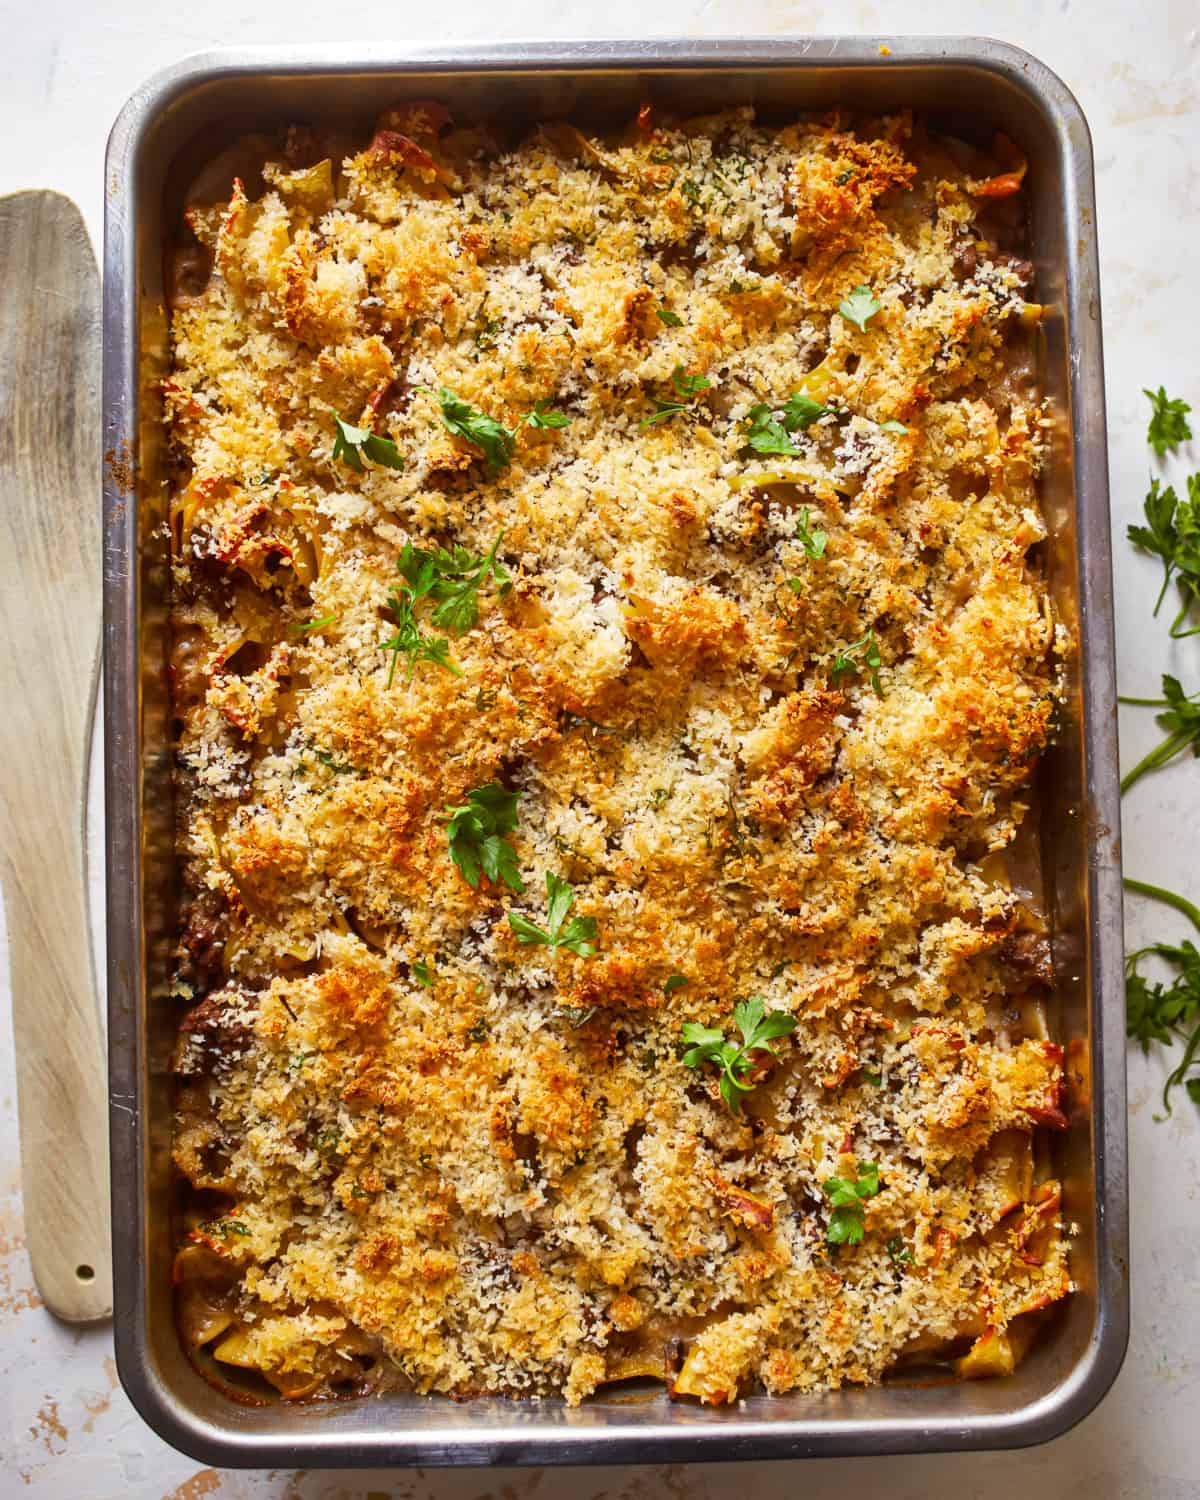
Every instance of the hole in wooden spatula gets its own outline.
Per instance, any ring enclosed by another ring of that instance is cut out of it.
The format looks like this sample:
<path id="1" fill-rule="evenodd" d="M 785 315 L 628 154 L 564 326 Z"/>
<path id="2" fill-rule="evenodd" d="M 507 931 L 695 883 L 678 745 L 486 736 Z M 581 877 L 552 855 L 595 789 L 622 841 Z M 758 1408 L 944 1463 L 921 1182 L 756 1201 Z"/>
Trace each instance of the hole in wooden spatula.
<path id="1" fill-rule="evenodd" d="M 89 1282 L 93 1280 L 95 1276 L 95 1272 L 93 1267 L 87 1264 L 80 1264 L 76 1269 L 75 1273 L 79 1281 L 84 1282 Z"/>

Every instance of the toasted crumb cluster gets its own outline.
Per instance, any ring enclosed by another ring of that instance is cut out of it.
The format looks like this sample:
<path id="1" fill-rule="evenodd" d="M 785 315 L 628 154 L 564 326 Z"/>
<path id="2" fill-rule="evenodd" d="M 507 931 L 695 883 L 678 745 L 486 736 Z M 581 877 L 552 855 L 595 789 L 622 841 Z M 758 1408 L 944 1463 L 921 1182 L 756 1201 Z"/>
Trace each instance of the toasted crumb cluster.
<path id="1" fill-rule="evenodd" d="M 296 1397 L 393 1385 L 425 1392 L 588 1395 L 609 1381 L 648 1375 L 701 1400 L 874 1381 L 903 1361 L 957 1358 L 964 1375 L 1010 1371 L 1042 1310 L 1069 1290 L 1059 1204 L 1037 1127 L 1063 1126 L 1061 1049 L 1047 1039 L 1042 1004 L 1052 977 L 1027 814 L 1032 769 L 1054 726 L 1060 639 L 1032 548 L 1046 535 L 1035 492 L 1042 418 L 1022 330 L 1037 319 L 1020 253 L 1022 164 L 1003 140 L 992 160 L 905 117 L 761 124 L 748 109 L 677 122 L 645 109 L 621 137 L 601 141 L 559 121 L 507 142 L 422 102 L 386 114 L 367 146 L 303 131 L 244 142 L 214 167 L 187 215 L 196 243 L 176 256 L 167 401 L 175 450 L 173 663 L 185 907 L 175 988 L 183 1003 L 175 1160 L 195 1189 L 177 1269 L 186 1338 Z M 421 640 L 442 639 L 442 659 L 380 648 L 396 635 L 405 546 L 497 558 L 464 629 L 438 628 L 432 594 L 411 606 Z M 490 783 L 516 795 L 515 881 L 465 879 L 448 846 L 447 812 Z M 728 1107 L 713 1063 L 683 1061 L 686 1021 L 738 1036 L 732 1010 L 752 996 L 796 1023 L 752 1057 L 739 1110 Z M 568 882 L 593 943 L 522 942 L 510 913 L 549 932 L 546 874 Z M 839 1210 L 829 1183 L 877 1167 L 877 1190 Z M 337 419 L 361 435 L 334 458 Z"/>

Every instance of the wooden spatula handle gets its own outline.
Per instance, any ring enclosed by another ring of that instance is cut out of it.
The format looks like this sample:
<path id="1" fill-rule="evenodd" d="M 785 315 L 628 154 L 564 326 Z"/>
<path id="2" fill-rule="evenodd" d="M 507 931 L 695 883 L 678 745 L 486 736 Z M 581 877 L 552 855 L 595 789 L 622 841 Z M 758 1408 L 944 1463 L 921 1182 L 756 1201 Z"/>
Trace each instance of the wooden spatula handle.
<path id="1" fill-rule="evenodd" d="M 108 1195 L 106 1077 L 89 942 L 84 886 L 83 799 L 100 630 L 99 449 L 99 288 L 95 261 L 80 214 L 69 199 L 39 191 L 0 199 L 0 640 L 0 861 L 10 952 L 26 1236 L 39 1290 L 49 1310 L 71 1321 L 97 1320 L 112 1311 Z"/>

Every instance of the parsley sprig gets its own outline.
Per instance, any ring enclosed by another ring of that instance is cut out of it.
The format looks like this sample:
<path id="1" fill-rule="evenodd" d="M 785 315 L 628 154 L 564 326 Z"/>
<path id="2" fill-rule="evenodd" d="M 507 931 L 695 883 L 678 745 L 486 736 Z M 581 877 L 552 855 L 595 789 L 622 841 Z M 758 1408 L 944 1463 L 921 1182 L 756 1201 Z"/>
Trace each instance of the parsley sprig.
<path id="1" fill-rule="evenodd" d="M 466 803 L 455 807 L 446 807 L 448 848 L 452 861 L 472 888 L 478 888 L 481 873 L 494 883 L 502 882 L 519 894 L 526 889 L 519 873 L 516 851 L 504 836 L 516 829 L 518 793 L 508 791 L 494 781 L 468 792 Z"/>
<path id="2" fill-rule="evenodd" d="M 853 324 L 861 331 L 865 332 L 867 322 L 882 309 L 882 304 L 874 296 L 869 286 L 861 284 L 851 290 L 848 296 L 839 303 L 838 311 L 843 319 Z"/>
<path id="3" fill-rule="evenodd" d="M 679 399 L 673 401 L 655 400 L 655 413 L 639 422 L 639 431 L 692 410 L 692 399 L 704 390 L 711 388 L 711 382 L 705 375 L 689 375 L 682 364 L 677 364 L 672 373 L 672 384 Z"/>
<path id="4" fill-rule="evenodd" d="M 827 1244 L 835 1245 L 861 1243 L 865 1234 L 865 1201 L 877 1195 L 880 1190 L 879 1167 L 874 1162 L 855 1163 L 853 1178 L 832 1176 L 823 1183 L 823 1191 L 830 1202 L 832 1210 L 826 1233 Z"/>
<path id="5" fill-rule="evenodd" d="M 1164 765 L 1191 747 L 1194 756 L 1200 757 L 1200 694 L 1186 696 L 1178 679 L 1168 673 L 1162 676 L 1162 697 L 1157 699 L 1138 698 L 1121 696 L 1119 702 L 1131 705 L 1160 707 L 1166 710 L 1155 717 L 1158 725 L 1167 732 L 1165 739 L 1122 778 L 1120 789 L 1123 794 L 1145 774 Z"/>
<path id="6" fill-rule="evenodd" d="M 396 470 L 404 469 L 404 461 L 394 441 L 364 428 L 352 425 L 334 415 L 335 437 L 331 456 L 334 462 L 339 460 L 358 473 L 366 472 L 364 460 Z"/>
<path id="7" fill-rule="evenodd" d="M 1178 944 L 1153 943 L 1126 956 L 1127 1034 L 1148 1054 L 1152 1043 L 1167 1046 L 1183 1042 L 1183 1054 L 1164 1082 L 1163 1101 L 1166 1114 L 1171 1114 L 1171 1093 L 1181 1084 L 1190 1099 L 1200 1106 L 1200 955 L 1191 939 Z M 1172 891 L 1127 878 L 1124 885 L 1132 891 L 1169 904 L 1186 915 L 1200 931 L 1200 909 Z M 1150 954 L 1175 967 L 1176 973 L 1169 983 L 1148 981 L 1139 971 L 1139 963 Z"/>
<path id="8" fill-rule="evenodd" d="M 686 1066 L 699 1069 L 705 1063 L 715 1063 L 720 1070 L 719 1085 L 721 1096 L 732 1113 L 740 1113 L 742 1096 L 755 1086 L 744 1079 L 759 1066 L 752 1054 L 759 1051 L 778 1056 L 770 1043 L 775 1039 L 790 1034 L 796 1027 L 796 1018 L 784 1011 L 765 1012 L 765 1001 L 760 997 L 753 997 L 734 1006 L 734 1020 L 742 1036 L 741 1045 L 727 1039 L 723 1031 L 693 1022 L 684 1022 L 681 1035 L 688 1048 L 681 1059 Z"/>
<path id="9" fill-rule="evenodd" d="M 768 403 L 758 403 L 750 408 L 745 426 L 747 446 L 757 453 L 771 455 L 800 456 L 801 451 L 792 441 L 792 433 L 805 430 L 820 418 L 830 413 L 832 409 L 799 392 L 793 392 L 782 407 L 774 407 Z"/>
<path id="10" fill-rule="evenodd" d="M 813 561 L 819 561 L 823 557 L 828 540 L 827 533 L 819 529 L 810 529 L 810 510 L 807 506 L 802 509 L 798 519 L 795 534 L 808 558 Z M 789 584 L 797 593 L 803 590 L 803 583 L 797 579 L 790 579 Z"/>
<path id="11" fill-rule="evenodd" d="M 1158 478 L 1153 479 L 1144 501 L 1145 526 L 1129 525 L 1127 533 L 1130 542 L 1162 558 L 1164 569 L 1163 583 L 1154 610 L 1157 615 L 1172 577 L 1177 579 L 1184 597 L 1183 604 L 1170 628 L 1170 637 L 1178 639 L 1198 632 L 1200 626 L 1188 631 L 1179 629 L 1193 604 L 1200 596 L 1200 472 L 1187 478 L 1187 498 L 1180 500 L 1172 486 L 1161 487 Z"/>
<path id="12" fill-rule="evenodd" d="M 869 672 L 872 688 L 880 699 L 884 697 L 879 674 L 881 659 L 878 644 L 872 629 L 868 629 L 860 639 L 841 648 L 830 670 L 831 677 L 836 686 L 841 677 L 852 673 L 859 674 L 865 671 Z"/>
<path id="13" fill-rule="evenodd" d="M 521 425 L 528 425 L 536 429 L 563 429 L 570 424 L 571 418 L 565 413 L 549 407 L 547 400 L 538 400 L 532 409 L 522 420 Z"/>
<path id="14" fill-rule="evenodd" d="M 493 475 L 510 465 L 515 447 L 516 432 L 469 402 L 449 388 L 441 386 L 436 395 L 443 423 L 447 430 L 473 444 L 483 452 L 486 467 Z M 428 387 L 417 387 L 424 394 L 436 394 Z"/>
<path id="15" fill-rule="evenodd" d="M 521 945 L 545 945 L 555 951 L 567 949 L 584 958 L 594 955 L 597 924 L 595 918 L 578 916 L 566 920 L 575 900 L 574 891 L 570 884 L 551 872 L 546 873 L 547 900 L 547 926 L 540 928 L 521 913 L 510 911 L 508 915 L 509 925 Z"/>
<path id="16" fill-rule="evenodd" d="M 1192 433 L 1187 418 L 1193 408 L 1181 398 L 1170 399 L 1161 384 L 1156 392 L 1143 387 L 1143 394 L 1151 401 L 1152 411 L 1147 432 L 1147 441 L 1161 460 L 1168 451 L 1175 452 L 1179 444 L 1191 439 Z"/>
<path id="17" fill-rule="evenodd" d="M 478 447 L 483 453 L 488 474 L 493 476 L 509 466 L 513 456 L 518 432 L 525 425 L 540 429 L 559 429 L 569 425 L 571 418 L 566 414 L 550 407 L 547 401 L 540 399 L 515 428 L 510 428 L 464 399 L 451 389 L 443 386 L 435 394 L 429 387 L 416 387 L 423 394 L 436 395 L 443 423 L 447 430 Z"/>
<path id="18" fill-rule="evenodd" d="M 392 686 L 397 662 L 401 654 L 409 660 L 406 680 L 410 682 L 418 662 L 427 660 L 460 677 L 462 672 L 450 657 L 448 638 L 423 633 L 415 609 L 424 598 L 434 602 L 431 622 L 457 637 L 477 624 L 479 591 L 488 580 L 494 581 L 499 596 L 503 597 L 511 587 L 511 577 L 496 555 L 503 533 L 499 534 L 488 553 L 480 558 L 457 544 L 450 548 L 423 549 L 406 543 L 396 563 L 401 581 L 390 588 L 386 608 L 397 628 L 393 636 L 380 644 L 380 649 L 392 652 L 387 685 Z"/>

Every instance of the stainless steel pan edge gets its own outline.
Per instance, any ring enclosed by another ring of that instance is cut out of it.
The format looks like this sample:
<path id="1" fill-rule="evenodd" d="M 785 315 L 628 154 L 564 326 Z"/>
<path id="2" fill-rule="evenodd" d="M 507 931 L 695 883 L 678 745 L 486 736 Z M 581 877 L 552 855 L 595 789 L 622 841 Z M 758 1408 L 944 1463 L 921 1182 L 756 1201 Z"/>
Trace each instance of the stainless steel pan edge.
<path id="1" fill-rule="evenodd" d="M 1008 45 L 978 39 L 752 38 L 708 41 L 399 45 L 368 59 L 351 47 L 251 49 L 199 56 L 159 73 L 133 95 L 111 132 L 106 165 L 104 326 L 105 722 L 108 849 L 108 970 L 116 1353 L 121 1379 L 136 1408 L 161 1437 L 205 1463 L 237 1466 L 470 1465 L 724 1460 L 1003 1447 L 1047 1441 L 1087 1414 L 1114 1381 L 1128 1334 L 1127 1203 L 1121 900 L 1111 553 L 1091 142 L 1084 117 L 1066 86 L 1036 59 Z M 171 936 L 169 756 L 165 741 L 164 590 L 156 385 L 165 346 L 161 300 L 162 203 L 171 157 L 200 126 L 238 113 L 275 120 L 342 112 L 368 119 L 377 103 L 433 84 L 459 95 L 542 110 L 642 91 L 700 102 L 754 94 L 799 108 L 838 100 L 945 110 L 1003 125 L 1030 147 L 1039 294 L 1050 306 L 1044 367 L 1057 418 L 1043 499 L 1056 537 L 1049 564 L 1062 612 L 1077 623 L 1081 651 L 1067 663 L 1067 705 L 1046 799 L 1048 881 L 1057 905 L 1055 949 L 1069 1062 L 1071 1127 L 1062 1145 L 1068 1216 L 1080 1225 L 1072 1262 L 1079 1290 L 1047 1337 L 1009 1381 L 887 1387 L 817 1396 L 753 1397 L 726 1411 L 701 1410 L 657 1396 L 612 1396 L 571 1411 L 560 1404 L 409 1398 L 321 1407 L 235 1405 L 205 1383 L 181 1354 L 170 1311 L 167 1051 L 155 1004 Z"/>

